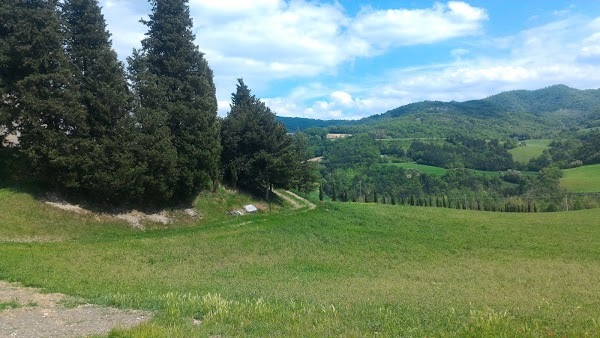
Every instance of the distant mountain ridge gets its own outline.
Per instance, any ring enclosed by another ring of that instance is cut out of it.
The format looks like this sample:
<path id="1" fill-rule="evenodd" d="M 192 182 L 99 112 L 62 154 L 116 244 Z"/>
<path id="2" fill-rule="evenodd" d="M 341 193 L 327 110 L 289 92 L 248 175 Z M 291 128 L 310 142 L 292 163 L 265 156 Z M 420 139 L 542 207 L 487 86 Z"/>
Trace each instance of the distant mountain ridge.
<path id="1" fill-rule="evenodd" d="M 499 93 L 483 99 L 460 102 L 425 101 L 398 107 L 380 115 L 374 115 L 361 121 L 385 117 L 397 117 L 407 114 L 417 112 L 442 110 L 462 112 L 475 115 L 492 116 L 508 112 L 517 113 L 524 112 L 538 114 L 554 112 L 561 110 L 571 110 L 585 112 L 600 108 L 600 89 L 582 90 L 571 88 L 565 85 L 556 85 L 536 90 L 516 90 Z"/>
<path id="2" fill-rule="evenodd" d="M 408 104 L 388 111 L 384 113 L 353 121 L 333 121 L 304 119 L 302 130 L 312 126 L 327 127 L 333 132 L 354 133 L 364 132 L 375 133 L 382 137 L 423 137 L 446 136 L 458 133 L 467 133 L 488 137 L 507 136 L 511 134 L 524 134 L 535 137 L 547 137 L 561 129 L 577 127 L 583 124 L 592 116 L 600 111 L 600 89 L 581 90 L 562 85 L 556 85 L 536 90 L 516 90 L 500 93 L 483 99 L 458 102 L 426 101 Z"/>

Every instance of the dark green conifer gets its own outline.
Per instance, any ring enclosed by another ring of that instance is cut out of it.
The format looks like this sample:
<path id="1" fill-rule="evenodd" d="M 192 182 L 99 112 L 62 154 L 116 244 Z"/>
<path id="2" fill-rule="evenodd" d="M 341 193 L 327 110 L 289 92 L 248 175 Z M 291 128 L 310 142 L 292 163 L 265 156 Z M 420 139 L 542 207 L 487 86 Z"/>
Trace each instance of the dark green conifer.
<path id="1" fill-rule="evenodd" d="M 63 13 L 66 29 L 66 52 L 74 66 L 75 78 L 79 86 L 80 101 L 86 112 L 86 121 L 90 131 L 82 145 L 85 149 L 85 161 L 82 168 L 82 190 L 92 197 L 104 200 L 117 200 L 123 202 L 133 196 L 132 192 L 138 188 L 132 186 L 139 171 L 131 149 L 128 145 L 135 137 L 133 121 L 129 116 L 132 105 L 132 97 L 129 91 L 123 67 L 112 47 L 109 33 L 106 28 L 106 23 L 96 0 L 66 0 L 63 6 Z"/>
<path id="2" fill-rule="evenodd" d="M 31 174 L 60 190 L 77 189 L 81 182 L 80 169 L 85 158 L 82 153 L 82 142 L 89 133 L 85 117 L 85 111 L 79 103 L 78 87 L 73 75 L 73 68 L 63 49 L 63 33 L 58 8 L 58 0 L 43 0 L 13 1 L 3 1 L 0 7 L 1 55 L 0 77 L 2 84 L 2 98 L 0 102 L 3 117 L 11 127 L 13 122 L 17 122 L 17 129 L 21 132 L 20 149 L 27 158 Z"/>
<path id="3" fill-rule="evenodd" d="M 139 72 L 144 72 L 143 80 L 135 76 L 138 89 L 137 93 L 140 105 L 149 114 L 157 115 L 156 120 L 165 120 L 170 132 L 170 141 L 175 150 L 176 156 L 174 195 L 175 200 L 189 201 L 194 198 L 201 189 L 207 187 L 211 180 L 214 188 L 218 181 L 221 148 L 219 135 L 220 129 L 217 113 L 217 103 L 212 71 L 203 55 L 194 44 L 194 35 L 187 0 L 150 0 L 152 11 L 148 20 L 141 21 L 150 29 L 142 43 L 142 50 L 135 53 L 132 62 Z"/>
<path id="4" fill-rule="evenodd" d="M 253 95 L 243 81 L 239 78 L 236 92 L 232 94 L 231 110 L 222 123 L 222 142 L 223 146 L 222 161 L 226 181 L 231 182 L 233 169 L 237 172 L 238 185 L 247 190 L 254 192 L 264 191 L 268 199 L 269 186 L 289 187 L 293 184 L 298 185 L 298 171 L 301 155 L 298 155 L 298 148 L 284 126 L 276 120 L 275 115 L 267 106 Z M 332 199 L 337 198 L 333 192 Z"/>

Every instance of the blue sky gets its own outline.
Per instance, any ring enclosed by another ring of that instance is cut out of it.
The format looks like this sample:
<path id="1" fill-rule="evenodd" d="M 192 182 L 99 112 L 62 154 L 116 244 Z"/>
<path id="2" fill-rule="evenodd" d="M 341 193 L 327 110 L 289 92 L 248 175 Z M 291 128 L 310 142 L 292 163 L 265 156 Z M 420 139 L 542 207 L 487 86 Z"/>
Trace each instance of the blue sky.
<path id="1" fill-rule="evenodd" d="M 426 100 L 460 101 L 483 98 L 503 91 L 517 89 L 537 89 L 556 84 L 564 84 L 581 89 L 600 88 L 600 0 L 467 0 L 463 1 L 319 0 L 189 0 L 197 44 L 214 71 L 220 115 L 228 113 L 230 96 L 235 89 L 236 79 L 242 77 L 256 96 L 266 102 L 277 115 L 329 119 L 352 119 L 378 114 L 408 103 Z M 147 29 L 137 21 L 149 14 L 150 4 L 141 0 L 100 0 L 115 49 L 123 62 L 139 45 Z"/>

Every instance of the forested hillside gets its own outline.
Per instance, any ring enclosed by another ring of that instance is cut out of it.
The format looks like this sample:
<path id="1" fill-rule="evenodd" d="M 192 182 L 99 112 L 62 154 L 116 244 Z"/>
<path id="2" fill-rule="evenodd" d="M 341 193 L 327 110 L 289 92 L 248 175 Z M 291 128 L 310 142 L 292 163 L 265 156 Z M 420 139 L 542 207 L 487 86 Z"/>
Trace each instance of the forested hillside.
<path id="1" fill-rule="evenodd" d="M 496 137 L 519 136 L 526 138 L 547 138 L 555 136 L 560 130 L 578 127 L 596 127 L 600 108 L 600 90 L 580 90 L 561 85 L 556 85 L 535 91 L 520 90 L 505 92 L 484 99 L 459 102 L 426 101 L 405 105 L 386 112 L 356 121 L 333 121 L 309 120 L 302 126 L 311 127 L 325 127 L 332 132 L 356 134 L 357 133 L 369 133 L 380 138 L 425 137 L 444 137 L 467 134 L 474 136 L 490 138 Z M 294 123 L 284 118 L 283 123 Z"/>

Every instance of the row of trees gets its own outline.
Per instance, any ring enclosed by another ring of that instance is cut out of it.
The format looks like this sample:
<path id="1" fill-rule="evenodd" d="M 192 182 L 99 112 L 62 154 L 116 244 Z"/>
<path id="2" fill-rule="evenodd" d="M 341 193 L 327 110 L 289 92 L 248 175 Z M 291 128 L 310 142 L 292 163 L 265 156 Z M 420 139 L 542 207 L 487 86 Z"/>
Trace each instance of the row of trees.
<path id="1" fill-rule="evenodd" d="M 570 210 L 600 207 L 600 194 L 569 194 L 559 188 L 560 170 L 556 167 L 545 168 L 537 176 L 520 176 L 516 183 L 508 183 L 499 176 L 485 176 L 475 174 L 465 169 L 450 170 L 441 176 L 422 173 L 415 170 L 386 165 L 369 167 L 337 169 L 325 172 L 325 178 L 320 189 L 323 197 L 327 195 L 332 201 L 377 203 L 440 207 L 489 211 L 524 212 Z"/>
<path id="2" fill-rule="evenodd" d="M 428 143 L 417 140 L 413 141 L 406 155 L 418 163 L 446 168 L 459 167 L 463 166 L 469 168 L 487 171 L 500 171 L 515 168 L 515 163 L 511 154 L 508 153 L 505 146 L 500 144 L 499 139 L 493 139 L 489 142 L 483 139 L 472 138 L 463 136 L 457 136 L 446 139 L 444 144 Z"/>
<path id="3" fill-rule="evenodd" d="M 216 186 L 224 173 L 232 184 L 252 190 L 268 190 L 272 184 L 300 186 L 313 178 L 304 162 L 301 139 L 295 142 L 265 105 L 253 96 L 241 79 L 233 98 L 230 115 L 222 122 L 217 115 L 217 103 L 212 71 L 203 55 L 195 44 L 187 0 L 150 0 L 152 11 L 148 20 L 141 21 L 149 28 L 140 50 L 134 50 L 126 71 L 113 49 L 101 10 L 96 0 L 4 0 L 0 6 L 0 124 L 20 133 L 19 154 L 26 159 L 26 171 L 55 190 L 111 204 L 150 204 L 159 205 L 191 201 L 201 190 Z"/>

